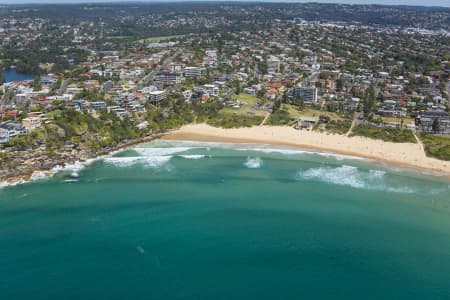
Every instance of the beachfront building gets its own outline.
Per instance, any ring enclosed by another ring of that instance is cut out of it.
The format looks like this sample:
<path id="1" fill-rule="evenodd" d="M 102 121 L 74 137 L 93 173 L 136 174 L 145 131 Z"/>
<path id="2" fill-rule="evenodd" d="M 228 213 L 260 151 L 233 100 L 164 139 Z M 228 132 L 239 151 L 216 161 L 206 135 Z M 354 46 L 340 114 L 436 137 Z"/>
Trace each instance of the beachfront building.
<path id="1" fill-rule="evenodd" d="M 158 105 L 160 101 L 162 101 L 165 97 L 165 91 L 159 90 L 157 91 L 153 91 L 148 94 L 148 99 L 150 103 L 154 105 Z"/>
<path id="2" fill-rule="evenodd" d="M 27 133 L 27 129 L 21 124 L 12 122 L 3 122 L 5 123 L 0 123 L 0 129 L 2 129 L 8 131 L 8 140 L 10 140 L 21 135 L 23 135 Z"/>
<path id="3" fill-rule="evenodd" d="M 293 94 L 294 98 L 299 98 L 308 103 L 316 103 L 317 101 L 317 88 L 311 87 L 295 87 L 293 91 Z"/>

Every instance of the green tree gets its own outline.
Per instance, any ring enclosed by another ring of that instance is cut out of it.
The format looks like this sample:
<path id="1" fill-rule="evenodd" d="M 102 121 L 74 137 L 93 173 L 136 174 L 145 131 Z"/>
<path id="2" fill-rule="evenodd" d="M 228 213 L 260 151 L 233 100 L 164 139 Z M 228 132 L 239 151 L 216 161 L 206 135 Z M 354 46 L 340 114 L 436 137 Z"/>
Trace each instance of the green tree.
<path id="1" fill-rule="evenodd" d="M 343 91 L 344 86 L 345 82 L 344 78 L 343 77 L 339 78 L 336 82 L 336 90 L 339 92 Z"/>
<path id="2" fill-rule="evenodd" d="M 439 118 L 435 118 L 433 121 L 432 125 L 432 129 L 434 133 L 436 133 L 440 132 L 440 120 Z"/>
<path id="3" fill-rule="evenodd" d="M 41 80 L 40 76 L 35 76 L 33 80 L 32 87 L 33 87 L 33 91 L 40 91 L 42 87 L 41 86 Z"/>
<path id="4" fill-rule="evenodd" d="M 364 96 L 363 105 L 364 105 L 363 108 L 364 114 L 366 117 L 370 115 L 375 110 L 376 106 L 376 99 L 375 92 L 375 88 L 372 84 L 366 91 Z"/>

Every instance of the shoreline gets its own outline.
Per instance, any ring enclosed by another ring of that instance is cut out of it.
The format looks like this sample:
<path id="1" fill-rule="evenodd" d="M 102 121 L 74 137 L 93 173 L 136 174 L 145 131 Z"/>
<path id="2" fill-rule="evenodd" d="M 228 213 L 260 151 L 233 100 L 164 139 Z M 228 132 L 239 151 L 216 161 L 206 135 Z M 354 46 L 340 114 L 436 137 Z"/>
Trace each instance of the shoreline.
<path id="1" fill-rule="evenodd" d="M 286 126 L 267 126 L 225 129 L 213 127 L 205 124 L 197 124 L 195 125 L 184 125 L 179 129 L 163 135 L 160 139 L 167 140 L 185 140 L 209 142 L 248 143 L 284 146 L 299 148 L 308 150 L 352 156 L 380 162 L 384 163 L 389 166 L 395 166 L 412 169 L 425 173 L 431 173 L 437 176 L 443 176 L 450 180 L 450 161 L 444 161 L 433 158 L 427 157 L 419 144 L 405 143 L 395 143 L 361 137 L 347 137 L 343 135 L 297 130 Z"/>
<path id="2" fill-rule="evenodd" d="M 46 177 L 50 177 L 59 171 L 54 170 L 60 168 L 62 169 L 79 164 L 84 164 L 96 159 L 113 154 L 113 153 L 135 145 L 150 142 L 162 136 L 167 133 L 158 133 L 126 141 L 110 148 L 106 148 L 96 153 L 89 152 L 83 153 L 87 156 L 82 155 L 82 151 L 78 151 L 77 154 L 69 159 L 60 158 L 47 164 L 45 168 L 35 168 L 31 166 L 22 172 L 14 172 L 14 175 L 8 175 L 8 174 L 0 176 L 0 188 L 8 186 L 12 186 L 29 182 L 33 180 L 36 175 L 36 178 Z"/>
<path id="3" fill-rule="evenodd" d="M 42 177 L 50 177 L 57 173 L 59 169 L 69 168 L 78 164 L 88 164 L 92 161 L 132 146 L 150 142 L 157 139 L 166 140 L 178 140 L 208 142 L 216 142 L 240 144 L 257 144 L 290 147 L 319 152 L 350 156 L 383 163 L 387 166 L 396 166 L 415 170 L 419 172 L 450 179 L 450 161 L 444 161 L 426 156 L 419 144 L 405 143 L 395 143 L 361 137 L 347 137 L 343 135 L 297 130 L 287 126 L 259 126 L 227 129 L 214 127 L 204 124 L 190 124 L 168 131 L 154 134 L 127 141 L 110 148 L 106 148 L 96 153 L 87 152 L 82 154 L 81 150 L 69 158 L 60 158 L 47 164 L 45 168 L 28 167 L 22 172 L 12 171 L 8 174 L 0 176 L 0 188 L 26 183 Z M 396 157 L 397 154 L 403 154 Z"/>

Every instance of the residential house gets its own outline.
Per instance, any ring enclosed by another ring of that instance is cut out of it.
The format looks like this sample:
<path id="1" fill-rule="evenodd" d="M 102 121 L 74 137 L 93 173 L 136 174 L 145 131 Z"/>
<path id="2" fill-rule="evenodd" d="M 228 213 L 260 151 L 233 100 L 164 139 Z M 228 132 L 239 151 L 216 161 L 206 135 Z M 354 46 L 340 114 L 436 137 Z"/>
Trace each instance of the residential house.
<path id="1" fill-rule="evenodd" d="M 41 118 L 37 117 L 27 117 L 22 120 L 22 124 L 26 129 L 29 132 L 34 130 L 35 129 L 40 127 L 42 123 L 42 122 Z"/>
<path id="2" fill-rule="evenodd" d="M 9 140 L 9 131 L 5 129 L 1 128 L 0 129 L 0 144 L 5 143 L 7 143 Z"/>

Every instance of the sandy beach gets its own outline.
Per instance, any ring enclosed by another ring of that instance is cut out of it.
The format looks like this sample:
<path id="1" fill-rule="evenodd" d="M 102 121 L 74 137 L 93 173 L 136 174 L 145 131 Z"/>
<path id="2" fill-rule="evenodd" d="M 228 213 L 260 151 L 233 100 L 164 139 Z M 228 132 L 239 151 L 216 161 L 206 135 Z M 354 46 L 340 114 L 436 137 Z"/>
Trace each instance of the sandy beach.
<path id="1" fill-rule="evenodd" d="M 213 127 L 205 124 L 196 124 L 194 125 L 186 125 L 175 131 L 163 136 L 162 139 L 175 140 L 184 140 L 239 143 L 252 143 L 267 144 L 296 147 L 334 153 L 356 156 L 381 161 L 388 164 L 414 168 L 423 171 L 429 171 L 441 173 L 450 178 L 450 162 L 427 157 L 424 152 L 420 144 L 406 143 L 395 143 L 361 137 L 347 137 L 343 135 L 338 135 L 300 130 L 284 126 L 264 126 L 247 128 L 225 129 Z"/>

